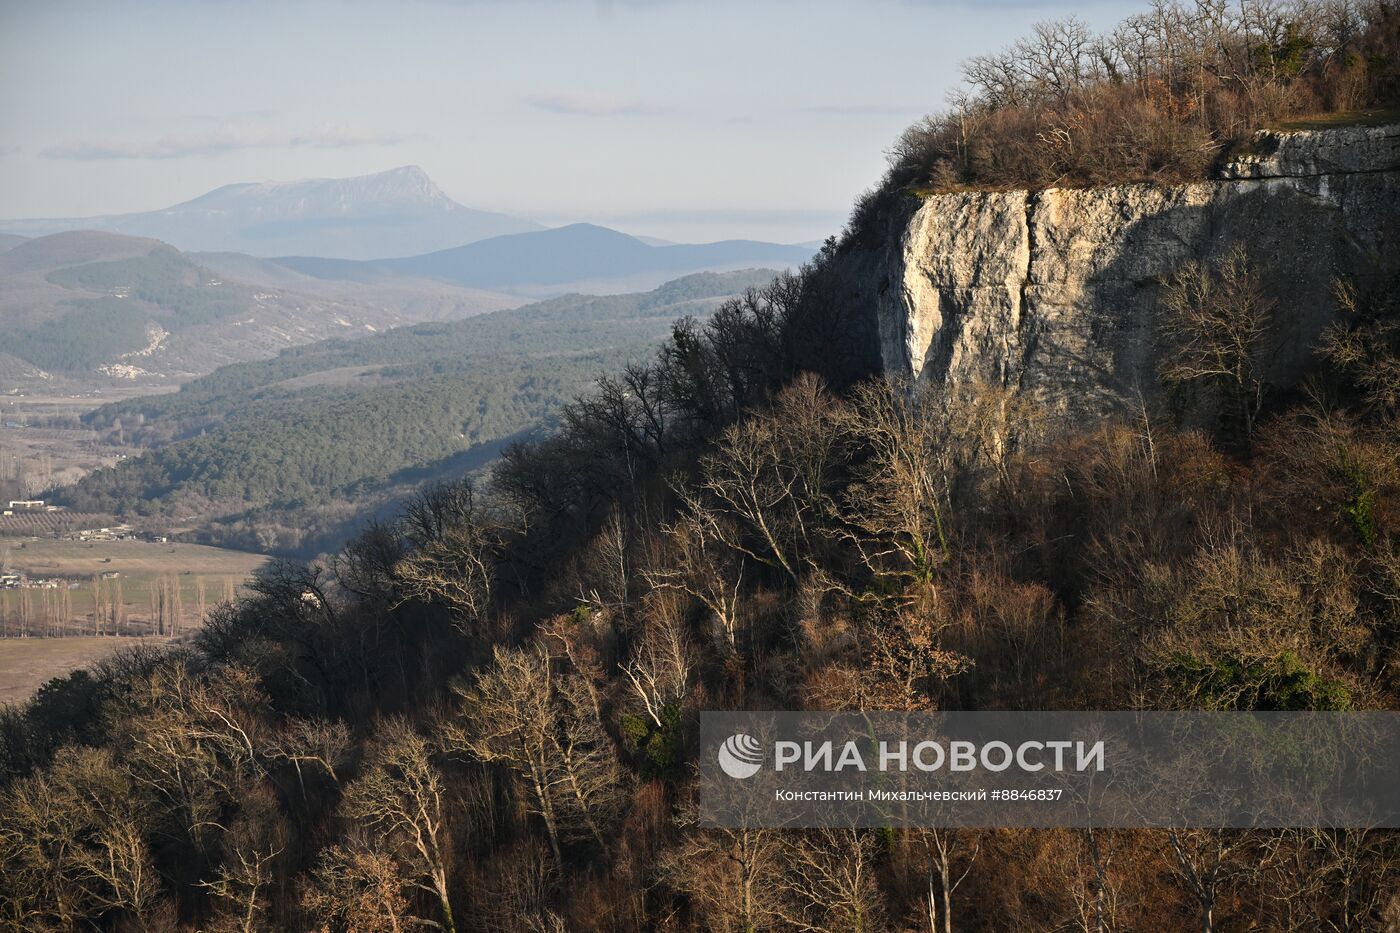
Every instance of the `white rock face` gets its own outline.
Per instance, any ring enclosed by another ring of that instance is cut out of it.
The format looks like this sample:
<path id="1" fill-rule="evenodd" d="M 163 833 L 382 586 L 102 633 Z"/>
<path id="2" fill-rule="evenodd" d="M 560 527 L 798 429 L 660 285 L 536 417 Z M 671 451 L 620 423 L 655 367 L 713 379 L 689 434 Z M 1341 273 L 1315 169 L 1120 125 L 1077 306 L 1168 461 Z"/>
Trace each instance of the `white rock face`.
<path id="1" fill-rule="evenodd" d="M 1268 178 L 1376 171 L 1380 168 L 1394 170 L 1400 157 L 1400 126 L 1355 127 L 1324 131 L 1276 133 L 1268 132 L 1256 134 L 1253 153 L 1238 157 L 1224 167 L 1221 173 L 1222 178 Z"/>
<path id="2" fill-rule="evenodd" d="M 1157 394 L 1155 339 L 1161 283 L 1186 261 L 1217 259 L 1238 242 L 1246 246 L 1278 302 L 1280 343 L 1271 377 L 1279 385 L 1291 384 L 1306 366 L 1316 337 L 1334 313 L 1330 284 L 1338 276 L 1369 276 L 1400 268 L 1400 126 L 1258 135 L 1251 154 L 1224 166 L 1220 179 L 1178 186 L 1128 185 L 1102 188 L 944 194 L 909 203 L 886 219 L 884 234 L 850 250 L 845 261 L 849 299 L 873 306 L 882 368 L 892 375 L 953 381 L 983 381 L 1020 388 L 1054 411 L 1073 417 L 1098 416 Z"/>

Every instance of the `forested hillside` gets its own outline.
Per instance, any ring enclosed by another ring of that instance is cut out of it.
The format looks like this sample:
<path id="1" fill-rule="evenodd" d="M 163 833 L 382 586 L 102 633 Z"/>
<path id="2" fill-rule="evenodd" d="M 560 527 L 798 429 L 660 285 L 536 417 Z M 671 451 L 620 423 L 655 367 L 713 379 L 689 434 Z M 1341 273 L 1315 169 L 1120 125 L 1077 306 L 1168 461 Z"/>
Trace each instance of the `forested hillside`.
<path id="1" fill-rule="evenodd" d="M 30 241 L 8 251 L 0 265 L 0 276 L 43 275 L 43 282 L 67 291 L 71 297 L 58 297 L 54 311 L 43 300 L 26 300 L 28 288 L 11 289 L 3 317 L 10 335 L 7 351 L 47 370 L 86 372 L 137 354 L 156 341 L 158 332 L 197 326 L 246 310 L 252 302 L 252 293 L 238 286 L 226 285 L 175 250 L 158 242 L 76 233 L 56 242 Z M 95 255 L 127 254 L 119 258 L 83 262 L 84 241 L 91 241 Z"/>
<path id="2" fill-rule="evenodd" d="M 277 563 L 244 599 L 216 611 L 190 647 L 129 653 L 46 685 L 32 704 L 0 715 L 0 921 L 15 929 L 402 931 L 986 931 L 1385 931 L 1400 928 L 1400 833 L 1393 829 L 703 829 L 696 824 L 696 732 L 700 710 L 1395 710 L 1400 707 L 1400 286 L 1392 274 L 1335 280 L 1322 307 L 1298 309 L 1299 292 L 1253 267 L 1243 243 L 1219 262 L 1188 262 L 1162 283 L 1150 348 L 1157 386 L 1136 408 L 1091 423 L 1053 420 L 1014 383 L 905 384 L 882 374 L 869 308 L 836 300 L 839 261 L 865 229 L 856 227 L 802 270 L 723 302 L 704 322 L 682 321 L 654 352 L 563 408 L 553 433 L 510 445 L 487 479 L 459 478 L 425 490 L 325 561 Z M 1326 316 L 1303 382 L 1275 386 L 1261 375 L 1282 315 Z M 299 370 L 291 359 L 220 376 L 232 401 L 211 437 L 239 422 L 238 409 L 338 369 Z M 1393 31 L 1390 6 L 1244 4 L 1240 9 L 1317 42 L 1312 24 L 1350 17 Z M 1233 61 L 1262 61 L 1254 26 L 1209 33 Z M 1224 5 L 1155 6 L 1166 22 L 1234 21 Z M 1384 44 L 1360 74 L 1383 84 L 1396 62 Z M 150 407 L 153 432 L 164 417 L 198 418 L 176 398 Z M 521 361 L 560 368 L 566 358 L 537 349 Z M 882 191 L 894 198 L 907 178 L 899 161 Z M 518 331 L 503 327 L 490 345 L 499 353 Z M 1167 86 L 1184 108 L 1192 83 Z"/>
<path id="3" fill-rule="evenodd" d="M 88 424 L 154 450 L 55 493 L 58 499 L 81 511 L 96 508 L 127 515 L 161 515 L 177 521 L 194 516 L 227 518 L 221 526 L 200 528 L 209 539 L 292 552 L 315 538 L 314 531 L 344 520 L 348 502 L 373 503 L 377 494 L 446 469 L 479 467 L 492 458 L 504 440 L 542 427 L 597 376 L 647 356 L 681 314 L 705 315 L 722 297 L 771 278 L 771 271 L 692 275 L 645 294 L 603 297 L 571 296 L 457 323 L 420 325 L 356 340 L 332 340 L 286 351 L 274 359 L 226 367 L 182 387 L 180 392 L 103 407 L 86 418 Z M 296 511 L 314 505 L 318 514 Z"/>
<path id="4" fill-rule="evenodd" d="M 828 252 L 814 268 L 722 306 L 704 326 L 681 326 L 655 359 L 567 408 L 553 437 L 512 447 L 486 487 L 458 480 L 423 493 L 395 520 L 370 528 L 329 564 L 281 564 L 257 581 L 254 596 L 216 612 L 189 650 L 131 653 L 48 685 L 31 705 L 0 718 L 0 914 L 16 928 L 71 927 L 79 918 L 113 928 L 392 931 L 424 926 L 453 930 L 1298 930 L 1297 918 L 1323 919 L 1333 929 L 1382 929 L 1395 918 L 1400 839 L 1386 831 L 1043 830 L 731 831 L 695 829 L 691 752 L 698 709 L 1394 709 L 1400 700 L 1400 472 L 1400 339 L 1392 286 L 1344 291 L 1350 314 L 1328 332 L 1311 397 L 1267 395 L 1255 427 L 1242 435 L 1231 383 L 1189 376 L 1222 413 L 1213 432 L 1182 431 L 1168 409 L 1071 433 L 1045 434 L 1036 410 L 1000 387 L 912 387 L 871 379 L 841 306 L 823 300 Z"/>

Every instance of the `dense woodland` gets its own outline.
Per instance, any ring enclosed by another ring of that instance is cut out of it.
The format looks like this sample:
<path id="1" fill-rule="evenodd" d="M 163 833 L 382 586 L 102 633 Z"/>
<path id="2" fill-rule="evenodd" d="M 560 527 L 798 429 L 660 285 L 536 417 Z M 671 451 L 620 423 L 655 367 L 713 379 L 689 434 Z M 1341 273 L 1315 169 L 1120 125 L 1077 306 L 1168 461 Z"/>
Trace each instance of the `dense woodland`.
<path id="1" fill-rule="evenodd" d="M 0 921 L 15 929 L 640 931 L 1375 930 L 1400 926 L 1400 837 L 1383 831 L 711 831 L 692 825 L 695 722 L 698 709 L 1397 709 L 1400 685 L 1400 281 L 1336 282 L 1336 314 L 1303 386 L 1276 392 L 1262 378 L 1274 317 L 1291 309 L 1241 251 L 1212 266 L 1186 266 L 1162 288 L 1159 401 L 1068 431 L 1000 385 L 900 385 L 878 377 L 858 309 L 833 300 L 834 241 L 805 269 L 725 303 L 705 323 L 683 319 L 649 364 L 626 367 L 566 408 L 552 436 L 511 446 L 487 482 L 438 485 L 321 564 L 278 563 L 244 600 L 218 609 L 189 648 L 131 653 L 54 682 L 0 721 Z"/>

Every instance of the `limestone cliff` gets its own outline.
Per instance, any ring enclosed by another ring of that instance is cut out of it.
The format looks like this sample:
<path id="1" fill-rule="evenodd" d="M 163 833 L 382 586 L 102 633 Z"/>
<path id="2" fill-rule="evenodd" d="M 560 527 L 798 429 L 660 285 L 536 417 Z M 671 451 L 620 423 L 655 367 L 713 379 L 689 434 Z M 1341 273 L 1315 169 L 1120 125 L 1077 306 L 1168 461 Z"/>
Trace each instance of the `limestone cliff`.
<path id="1" fill-rule="evenodd" d="M 1306 364 L 1315 338 L 1334 312 L 1330 283 L 1338 276 L 1372 275 L 1400 266 L 1400 127 L 1353 128 L 1257 135 L 1250 153 L 1226 164 L 1213 180 L 1174 186 L 1138 184 L 1093 189 L 954 193 L 902 200 L 881 212 L 844 253 L 841 273 L 852 300 L 873 311 L 880 366 L 889 374 L 952 381 L 982 380 L 1017 387 L 1061 414 L 1092 417 L 1156 393 L 1155 326 L 1162 280 L 1189 259 L 1215 259 L 1237 242 L 1246 244 L 1279 303 L 1280 345 L 1271 379 L 1289 384 Z"/>

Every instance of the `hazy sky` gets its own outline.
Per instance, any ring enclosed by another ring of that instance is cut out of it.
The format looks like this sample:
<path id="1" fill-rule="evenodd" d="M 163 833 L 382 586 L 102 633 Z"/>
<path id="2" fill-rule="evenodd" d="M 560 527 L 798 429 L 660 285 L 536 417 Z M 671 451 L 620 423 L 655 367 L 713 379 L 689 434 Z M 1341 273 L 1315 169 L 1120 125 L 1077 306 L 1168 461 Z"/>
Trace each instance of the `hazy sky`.
<path id="1" fill-rule="evenodd" d="M 416 163 L 459 202 L 555 223 L 589 220 L 637 233 L 690 241 L 738 236 L 799 242 L 836 232 L 854 196 L 878 180 L 886 150 L 904 126 L 942 103 L 964 57 L 1007 44 L 1035 21 L 1076 13 L 1096 26 L 1106 26 L 1142 4 L 925 0 L 687 0 L 556 2 L 547 0 L 271 2 L 91 2 L 0 0 L 0 218 L 82 216 L 158 208 L 231 182 L 361 174 Z"/>

